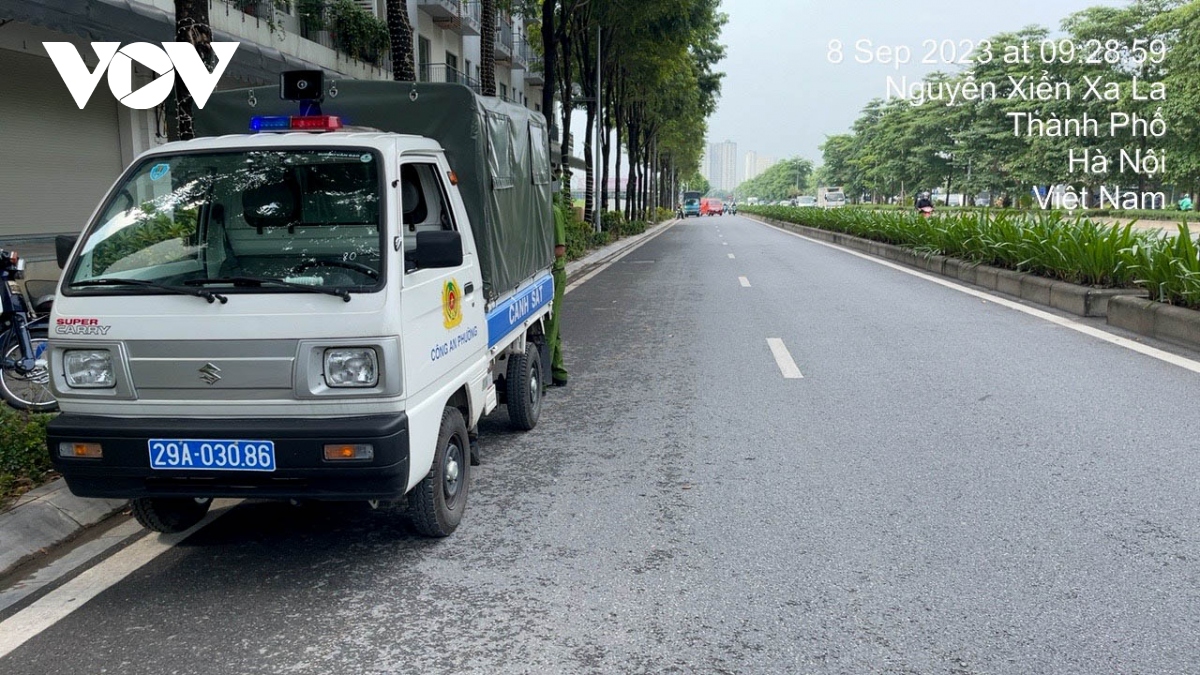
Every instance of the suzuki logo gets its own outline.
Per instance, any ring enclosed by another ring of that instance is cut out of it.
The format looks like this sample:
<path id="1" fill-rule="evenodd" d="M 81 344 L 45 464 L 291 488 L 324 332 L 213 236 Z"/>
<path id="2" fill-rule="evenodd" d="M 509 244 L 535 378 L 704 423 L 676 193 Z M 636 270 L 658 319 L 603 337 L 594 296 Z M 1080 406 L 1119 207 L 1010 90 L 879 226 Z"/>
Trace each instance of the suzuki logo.
<path id="1" fill-rule="evenodd" d="M 203 108 L 240 44 L 235 42 L 210 42 L 218 61 L 211 73 L 192 44 L 178 42 L 162 43 L 162 48 L 150 43 L 138 42 L 121 47 L 119 42 L 91 42 L 99 62 L 94 71 L 89 71 L 83 59 L 73 44 L 68 42 L 42 42 L 47 52 L 79 108 L 84 108 L 107 70 L 109 89 L 121 103 L 132 109 L 151 109 L 162 103 L 172 93 L 176 73 L 186 86 L 198 108 Z M 158 77 L 135 92 L 132 88 L 132 70 L 134 61 L 157 73 Z"/>
<path id="2" fill-rule="evenodd" d="M 199 369 L 203 381 L 209 385 L 212 385 L 221 379 L 220 373 L 220 369 L 212 363 L 207 363 Z"/>

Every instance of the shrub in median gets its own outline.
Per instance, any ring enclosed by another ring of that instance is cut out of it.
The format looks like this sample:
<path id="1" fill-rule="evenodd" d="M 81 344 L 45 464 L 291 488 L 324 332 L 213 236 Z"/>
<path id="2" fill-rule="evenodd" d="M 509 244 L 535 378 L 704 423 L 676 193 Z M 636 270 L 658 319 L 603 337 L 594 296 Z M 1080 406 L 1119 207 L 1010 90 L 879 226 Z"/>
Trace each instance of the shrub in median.
<path id="1" fill-rule="evenodd" d="M 830 210 L 773 206 L 769 207 L 746 207 L 746 211 L 776 220 L 844 233 L 909 248 L 922 253 L 944 255 L 1083 285 L 1106 287 L 1142 287 L 1149 290 L 1154 300 L 1200 309 L 1200 260 L 1186 224 L 1180 224 L 1177 237 L 1161 238 L 1154 233 L 1134 230 L 1131 226 L 1104 225 L 1079 216 L 1069 218 L 1058 212 L 1032 213 L 969 211 L 924 218 L 912 212 L 842 209 Z"/>
<path id="2" fill-rule="evenodd" d="M 0 509 L 6 506 L 18 495 L 44 482 L 52 469 L 45 443 L 45 429 L 51 415 L 35 415 L 14 411 L 0 404 Z"/>
<path id="3" fill-rule="evenodd" d="M 1192 239 L 1186 224 L 1180 224 L 1178 236 L 1160 241 L 1155 245 L 1137 248 L 1134 252 L 1137 261 L 1134 265 L 1134 271 L 1137 276 L 1137 283 L 1149 291 L 1151 299 L 1200 309 L 1200 252 Z"/>

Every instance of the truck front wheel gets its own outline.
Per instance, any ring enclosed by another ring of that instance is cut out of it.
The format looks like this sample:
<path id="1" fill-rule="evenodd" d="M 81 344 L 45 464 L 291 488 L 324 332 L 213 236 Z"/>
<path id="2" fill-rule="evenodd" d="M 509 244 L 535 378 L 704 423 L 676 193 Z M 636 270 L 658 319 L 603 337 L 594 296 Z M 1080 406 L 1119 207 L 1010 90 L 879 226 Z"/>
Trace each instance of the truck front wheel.
<path id="1" fill-rule="evenodd" d="M 529 342 L 523 354 L 509 357 L 506 378 L 506 399 L 510 420 L 513 426 L 524 431 L 532 430 L 536 425 L 540 416 L 544 382 L 541 358 L 535 343 Z"/>
<path id="2" fill-rule="evenodd" d="M 429 537 L 445 537 L 453 533 L 461 521 L 465 510 L 470 482 L 470 445 L 468 431 L 460 410 L 447 406 L 443 412 L 433 464 L 429 474 L 408 494 L 408 517 L 413 527 L 419 534 Z"/>
<path id="3" fill-rule="evenodd" d="M 200 522 L 208 512 L 212 499 L 172 498 L 134 498 L 131 503 L 131 510 L 137 521 L 144 527 L 153 531 L 164 533 L 175 533 L 184 531 Z"/>

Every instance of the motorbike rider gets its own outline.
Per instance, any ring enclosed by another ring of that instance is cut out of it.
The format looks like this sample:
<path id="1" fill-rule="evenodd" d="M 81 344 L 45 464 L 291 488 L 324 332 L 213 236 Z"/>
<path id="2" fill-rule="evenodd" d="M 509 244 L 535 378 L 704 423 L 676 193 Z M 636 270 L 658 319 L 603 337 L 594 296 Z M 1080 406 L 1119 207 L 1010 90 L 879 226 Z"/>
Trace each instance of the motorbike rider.
<path id="1" fill-rule="evenodd" d="M 918 211 L 932 210 L 934 206 L 929 193 L 923 192 L 917 196 L 915 206 Z"/>

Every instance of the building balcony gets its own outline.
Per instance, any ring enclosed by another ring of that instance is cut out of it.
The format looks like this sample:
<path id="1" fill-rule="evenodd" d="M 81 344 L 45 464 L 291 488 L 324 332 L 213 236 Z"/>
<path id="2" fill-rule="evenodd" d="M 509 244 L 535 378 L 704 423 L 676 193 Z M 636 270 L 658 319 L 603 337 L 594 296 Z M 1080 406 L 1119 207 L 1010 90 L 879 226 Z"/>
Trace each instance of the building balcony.
<path id="1" fill-rule="evenodd" d="M 527 42 L 523 38 L 514 45 L 513 53 L 512 68 L 515 70 L 525 70 L 527 66 L 529 46 Z"/>
<path id="2" fill-rule="evenodd" d="M 389 41 L 386 24 L 372 13 L 356 5 L 338 3 L 333 0 L 307 0 L 301 3 L 290 0 L 213 0 L 210 12 L 214 27 L 231 23 L 255 27 L 266 39 L 254 35 L 255 42 L 275 48 L 286 54 L 293 53 L 303 58 L 310 53 L 316 55 L 309 46 L 299 45 L 294 49 L 288 49 L 289 44 L 299 38 L 336 52 L 335 61 L 346 57 L 381 70 L 390 65 Z"/>
<path id="3" fill-rule="evenodd" d="M 481 3 L 477 0 L 473 1 L 465 2 L 460 3 L 461 17 L 459 34 L 465 36 L 479 36 L 481 32 Z"/>
<path id="4" fill-rule="evenodd" d="M 495 40 L 495 60 L 497 64 L 510 67 L 514 66 L 514 36 L 513 27 L 511 21 L 507 19 L 498 19 Z"/>
<path id="5" fill-rule="evenodd" d="M 524 80 L 526 84 L 537 86 L 542 86 L 545 84 L 544 73 L 544 61 L 543 56 L 539 53 L 534 44 L 531 44 L 526 38 L 520 42 L 520 57 L 525 73 Z"/>
<path id="6" fill-rule="evenodd" d="M 479 35 L 480 16 L 480 5 L 479 1 L 471 2 L 465 2 L 458 0 L 416 0 L 417 8 L 430 16 L 437 27 L 455 32 L 460 35 L 469 36 Z"/>
<path id="7" fill-rule="evenodd" d="M 419 67 L 418 78 L 421 82 L 461 84 L 470 88 L 477 93 L 481 93 L 481 87 L 478 81 L 459 70 L 444 63 L 436 63 L 434 64 L 423 64 Z"/>

